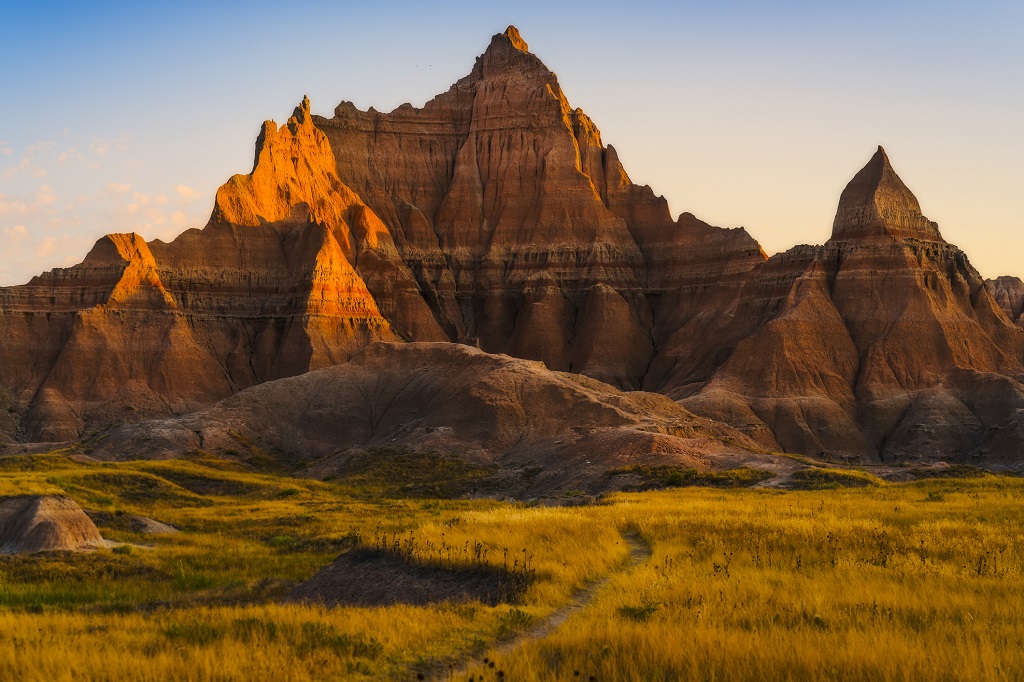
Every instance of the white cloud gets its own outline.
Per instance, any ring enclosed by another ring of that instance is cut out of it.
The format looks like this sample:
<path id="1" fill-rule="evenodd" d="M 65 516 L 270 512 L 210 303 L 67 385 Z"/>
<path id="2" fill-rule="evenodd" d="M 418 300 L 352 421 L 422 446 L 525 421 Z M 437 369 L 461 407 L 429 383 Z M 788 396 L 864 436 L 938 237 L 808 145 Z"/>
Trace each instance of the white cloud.
<path id="1" fill-rule="evenodd" d="M 0 195 L 0 218 L 17 215 L 24 216 L 28 210 L 28 205 L 25 201 L 4 195 Z"/>
<path id="2" fill-rule="evenodd" d="M 196 190 L 184 185 L 178 185 L 174 188 L 176 192 L 181 199 L 187 202 L 192 200 L 199 196 L 199 194 Z"/>
<path id="3" fill-rule="evenodd" d="M 7 168 L 3 174 L 3 180 L 11 180 L 21 171 L 29 168 L 32 164 L 31 160 L 27 157 L 23 157 L 18 165 Z"/>
<path id="4" fill-rule="evenodd" d="M 49 256 L 55 251 L 56 241 L 53 237 L 46 237 L 40 241 L 36 249 L 35 256 L 38 258 L 44 258 Z"/>
<path id="5" fill-rule="evenodd" d="M 106 189 L 115 194 L 122 194 L 131 191 L 132 187 L 131 185 L 122 183 L 112 182 L 107 184 Z"/>
<path id="6" fill-rule="evenodd" d="M 42 205 L 46 205 L 54 203 L 57 199 L 57 196 L 53 189 L 47 185 L 43 185 L 37 190 L 36 199 L 37 204 Z"/>

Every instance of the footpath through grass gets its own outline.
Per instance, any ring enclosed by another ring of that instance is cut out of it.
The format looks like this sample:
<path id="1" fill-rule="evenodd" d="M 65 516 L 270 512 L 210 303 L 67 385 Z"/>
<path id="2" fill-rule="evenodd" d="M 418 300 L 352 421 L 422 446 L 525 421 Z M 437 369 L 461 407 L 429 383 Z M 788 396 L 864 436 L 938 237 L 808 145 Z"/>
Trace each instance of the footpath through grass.
<path id="1" fill-rule="evenodd" d="M 409 679 L 509 638 L 568 601 L 577 587 L 614 571 L 629 555 L 619 531 L 634 528 L 652 546 L 651 560 L 614 576 L 607 588 L 552 635 L 500 656 L 485 678 L 625 680 L 676 679 L 1024 679 L 1024 481 L 991 476 L 795 491 L 694 487 L 616 495 L 600 505 L 565 508 L 534 507 L 483 500 L 447 500 L 411 497 L 375 499 L 346 480 L 328 483 L 252 473 L 233 462 L 210 458 L 169 462 L 83 463 L 58 454 L 0 459 L 0 493 L 65 491 L 86 508 L 105 512 L 107 520 L 137 513 L 176 526 L 181 534 L 150 536 L 132 533 L 124 523 L 100 528 L 106 537 L 135 545 L 126 550 L 0 558 L 0 679 L 38 680 L 105 679 Z M 382 536 L 405 544 L 413 560 L 502 564 L 527 561 L 536 577 L 519 604 L 488 606 L 478 603 L 331 609 L 279 602 L 279 598 L 351 546 L 379 543 Z"/>

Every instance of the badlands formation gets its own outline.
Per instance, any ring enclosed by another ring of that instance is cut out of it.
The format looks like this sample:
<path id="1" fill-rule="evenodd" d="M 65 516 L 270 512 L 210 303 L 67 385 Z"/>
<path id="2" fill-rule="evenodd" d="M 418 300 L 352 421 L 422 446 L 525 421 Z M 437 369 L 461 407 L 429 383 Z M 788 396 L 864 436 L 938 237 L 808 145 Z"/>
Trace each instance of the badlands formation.
<path id="1" fill-rule="evenodd" d="M 20 495 L 0 498 L 0 555 L 9 554 L 32 553 L 46 551 L 79 551 L 108 546 L 94 523 L 75 501 L 65 495 Z"/>
<path id="2" fill-rule="evenodd" d="M 229 447 L 230 431 L 308 458 L 394 443 L 409 448 L 457 448 L 478 459 L 525 467 L 533 460 L 620 462 L 631 456 L 663 455 L 676 462 L 778 450 L 864 462 L 940 459 L 998 467 L 1021 466 L 1024 436 L 1024 285 L 1015 277 L 984 281 L 959 248 L 946 243 L 880 148 L 842 193 L 830 241 L 768 257 L 746 230 L 713 227 L 684 212 L 674 220 L 664 199 L 630 181 L 615 152 L 582 109 L 572 107 L 556 78 L 512 27 L 492 40 L 469 74 L 419 109 L 406 104 L 387 114 L 340 103 L 331 119 L 313 116 L 305 99 L 283 126 L 264 123 L 251 174 L 233 176 L 218 192 L 210 222 L 167 243 L 129 234 L 107 235 L 78 266 L 46 272 L 25 285 L 0 289 L 0 383 L 10 402 L 10 418 L 0 423 L 10 441 L 67 441 L 101 434 L 95 457 L 168 456 L 192 448 Z"/>

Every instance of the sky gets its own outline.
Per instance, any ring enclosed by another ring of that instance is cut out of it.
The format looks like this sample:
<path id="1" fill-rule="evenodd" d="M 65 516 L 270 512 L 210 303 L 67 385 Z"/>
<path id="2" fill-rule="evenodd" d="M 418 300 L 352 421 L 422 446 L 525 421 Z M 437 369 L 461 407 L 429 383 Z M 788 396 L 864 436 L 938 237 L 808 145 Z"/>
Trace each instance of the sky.
<path id="1" fill-rule="evenodd" d="M 36 273 L 80 262 L 94 242 L 107 232 L 132 232 L 166 240 L 208 221 L 217 187 L 233 174 L 251 171 L 255 138 L 264 119 L 283 122 L 306 93 L 315 112 L 329 117 L 342 99 L 388 111 L 407 101 L 418 107 L 468 72 L 493 35 L 514 23 L 537 55 L 556 73 L 571 103 L 590 114 L 633 178 L 666 197 L 674 214 L 688 211 L 715 225 L 747 228 L 769 254 L 828 239 L 840 191 L 881 143 L 897 171 L 948 240 L 964 249 L 983 276 L 1024 275 L 1024 213 L 1016 205 L 1024 184 L 1024 4 L 1018 0 L 965 2 L 620 2 L 407 2 L 199 3 L 188 0 L 163 5 L 132 2 L 6 2 L 0 11 L 0 214 L 0 285 L 24 283 Z"/>

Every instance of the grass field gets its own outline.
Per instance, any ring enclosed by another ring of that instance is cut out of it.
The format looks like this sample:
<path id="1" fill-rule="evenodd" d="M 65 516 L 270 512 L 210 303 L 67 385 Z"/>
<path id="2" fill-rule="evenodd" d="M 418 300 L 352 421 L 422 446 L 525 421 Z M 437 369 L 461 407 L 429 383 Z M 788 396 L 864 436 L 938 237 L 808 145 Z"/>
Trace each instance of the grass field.
<path id="1" fill-rule="evenodd" d="M 468 670 L 464 679 L 588 679 L 613 680 L 734 679 L 1010 680 L 1024 677 L 1024 481 L 987 475 L 888 485 L 870 477 L 822 481 L 829 489 L 789 491 L 727 487 L 687 487 L 616 495 L 594 506 L 557 507 L 402 496 L 438 490 L 432 483 L 365 489 L 368 472 L 329 483 L 253 473 L 233 462 L 209 457 L 167 462 L 85 463 L 58 454 L 0 458 L 0 493 L 64 491 L 89 510 L 150 516 L 182 530 L 174 535 L 148 536 L 101 526 L 104 536 L 129 545 L 90 553 L 0 557 L 0 680 L 138 679 L 413 679 L 475 654 L 480 656 L 564 604 L 588 581 L 612 576 L 594 600 L 546 638 L 529 640 Z M 373 545 L 383 537 L 405 544 L 414 561 L 432 561 L 446 553 L 449 564 L 528 562 L 536 578 L 520 603 L 490 606 L 477 603 L 330 609 L 281 602 L 290 589 L 354 545 Z M 651 559 L 623 571 L 628 553 L 622 531 L 637 532 L 652 549 Z M 679 484 L 702 482 L 687 472 L 672 479 Z M 759 481 L 743 471 L 728 482 Z"/>

